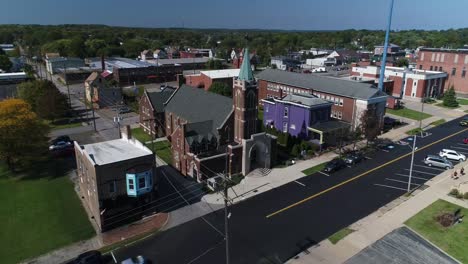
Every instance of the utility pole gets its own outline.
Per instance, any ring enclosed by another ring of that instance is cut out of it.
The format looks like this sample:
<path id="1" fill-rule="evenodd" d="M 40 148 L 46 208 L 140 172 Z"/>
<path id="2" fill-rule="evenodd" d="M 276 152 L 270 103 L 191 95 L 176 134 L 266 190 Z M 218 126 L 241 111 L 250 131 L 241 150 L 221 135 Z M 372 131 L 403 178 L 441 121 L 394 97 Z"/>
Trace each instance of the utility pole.
<path id="1" fill-rule="evenodd" d="M 407 192 L 409 193 L 411 189 L 411 183 L 413 167 L 414 160 L 414 156 L 416 148 L 416 135 L 414 135 L 413 139 L 413 143 L 411 159 L 410 171 L 408 183 Z"/>
<path id="2" fill-rule="evenodd" d="M 118 127 L 119 138 L 121 138 L 121 127 L 120 123 L 122 120 L 122 118 L 118 112 L 117 117 L 114 117 L 114 123 L 116 123 Z"/>
<path id="3" fill-rule="evenodd" d="M 92 115 L 94 131 L 97 132 L 96 126 L 95 115 L 93 99 L 94 99 L 94 88 L 90 83 L 90 98 L 91 96 L 90 105 L 92 111 Z"/>
<path id="4" fill-rule="evenodd" d="M 68 99 L 70 110 L 72 107 L 70 94 L 69 83 L 68 85 L 67 69 L 66 63 L 63 63 L 64 69 L 64 79 L 66 84 L 68 96 Z M 52 76 L 51 77 L 52 79 Z"/>
<path id="5" fill-rule="evenodd" d="M 225 226 L 225 238 L 226 264 L 230 264 L 229 242 L 229 220 L 230 216 L 228 204 L 228 189 L 229 185 L 228 182 L 229 178 L 228 173 L 228 163 L 229 157 L 228 148 L 226 145 L 226 152 L 225 167 L 223 193 L 224 191 L 224 206 Z"/>

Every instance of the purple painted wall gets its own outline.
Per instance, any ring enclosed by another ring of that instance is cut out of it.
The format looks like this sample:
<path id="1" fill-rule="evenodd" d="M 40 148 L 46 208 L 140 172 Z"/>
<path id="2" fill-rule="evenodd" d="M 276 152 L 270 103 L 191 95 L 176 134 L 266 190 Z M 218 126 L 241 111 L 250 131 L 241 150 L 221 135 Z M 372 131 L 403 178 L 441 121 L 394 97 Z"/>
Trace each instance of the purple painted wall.
<path id="1" fill-rule="evenodd" d="M 332 104 L 315 108 L 308 108 L 290 104 L 286 104 L 281 102 L 274 102 L 274 104 L 264 103 L 264 117 L 263 119 L 264 125 L 272 125 L 279 131 L 284 132 L 284 126 L 287 125 L 287 132 L 293 136 L 305 139 L 309 137 L 309 132 L 306 127 L 308 127 L 318 122 L 318 121 L 325 122 L 330 119 L 331 105 Z M 288 117 L 284 116 L 286 106 L 288 109 Z"/>

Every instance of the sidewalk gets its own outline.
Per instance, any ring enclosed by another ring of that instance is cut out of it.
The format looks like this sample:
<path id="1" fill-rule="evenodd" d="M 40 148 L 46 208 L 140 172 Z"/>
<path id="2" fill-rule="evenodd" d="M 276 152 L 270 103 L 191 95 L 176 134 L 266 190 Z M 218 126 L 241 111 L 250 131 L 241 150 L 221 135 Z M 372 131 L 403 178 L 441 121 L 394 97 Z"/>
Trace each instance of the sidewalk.
<path id="1" fill-rule="evenodd" d="M 326 239 L 315 246 L 308 249 L 308 253 L 302 253 L 298 255 L 296 259 L 292 259 L 286 263 L 292 264 L 325 263 L 335 264 L 342 263 L 376 241 L 395 229 L 404 225 L 404 222 L 432 203 L 439 199 L 443 199 L 455 204 L 468 208 L 468 202 L 453 198 L 447 195 L 451 188 L 455 185 L 468 180 L 468 175 L 464 175 L 457 180 L 450 179 L 451 170 L 442 173 L 426 183 L 429 187 L 424 190 L 415 192 L 411 197 L 401 197 L 390 204 L 385 206 L 368 216 L 356 222 L 349 227 L 355 231 L 338 242 L 334 245 Z M 456 170 L 466 165 L 467 161 L 456 166 Z"/>

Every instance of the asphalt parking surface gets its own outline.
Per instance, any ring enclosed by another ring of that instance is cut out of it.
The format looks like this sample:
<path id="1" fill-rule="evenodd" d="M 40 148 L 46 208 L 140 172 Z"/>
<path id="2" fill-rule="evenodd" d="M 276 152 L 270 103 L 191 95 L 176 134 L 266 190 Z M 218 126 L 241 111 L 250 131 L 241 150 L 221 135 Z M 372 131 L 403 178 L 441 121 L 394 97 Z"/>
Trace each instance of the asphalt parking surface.
<path id="1" fill-rule="evenodd" d="M 406 192 L 408 170 L 410 166 L 411 152 L 409 145 L 396 145 L 394 149 L 386 151 L 379 151 L 360 164 L 327 175 L 320 173 L 309 175 L 235 205 L 230 208 L 231 215 L 229 223 L 231 259 L 231 263 L 282 263 L 341 229 L 368 215 Z M 225 263 L 225 246 L 224 239 L 217 230 L 224 230 L 224 212 L 220 210 L 205 216 L 205 220 L 198 218 L 149 238 L 116 251 L 115 256 L 120 260 L 133 256 L 142 255 L 156 263 Z M 427 167 L 421 162 L 427 154 L 436 154 L 443 148 L 452 148 L 468 154 L 468 148 L 463 145 L 462 139 L 468 134 L 467 129 L 458 125 L 458 119 L 444 124 L 429 131 L 432 135 L 417 139 L 412 188 L 419 187 L 443 171 Z"/>

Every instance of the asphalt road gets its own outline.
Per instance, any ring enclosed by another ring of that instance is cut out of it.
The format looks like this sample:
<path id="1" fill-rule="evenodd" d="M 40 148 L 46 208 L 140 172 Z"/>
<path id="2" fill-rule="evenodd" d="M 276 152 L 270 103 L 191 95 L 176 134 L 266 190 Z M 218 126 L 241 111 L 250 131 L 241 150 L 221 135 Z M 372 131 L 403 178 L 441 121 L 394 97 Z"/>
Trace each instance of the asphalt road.
<path id="1" fill-rule="evenodd" d="M 410 146 L 397 145 L 394 150 L 384 151 L 380 150 L 358 165 L 339 171 L 328 176 L 320 173 L 309 175 L 298 180 L 301 184 L 293 182 L 254 197 L 231 207 L 231 214 L 229 230 L 231 263 L 283 263 L 298 253 L 319 242 L 341 229 L 368 215 L 406 192 L 411 156 Z M 159 264 L 171 263 L 225 263 L 225 246 L 224 239 L 215 229 L 224 230 L 224 214 L 221 209 L 204 217 L 211 225 L 200 218 L 170 229 L 157 235 L 123 248 L 114 253 L 119 261 L 135 255 L 142 255 Z M 442 169 L 427 167 L 421 162 L 426 155 L 438 153 L 442 148 L 451 148 L 468 154 L 468 147 L 463 145 L 462 140 L 468 133 L 468 129 L 460 127 L 457 119 L 430 130 L 431 135 L 417 140 L 412 188 L 416 188 L 442 172 Z"/>

